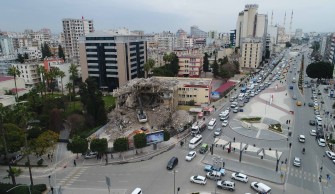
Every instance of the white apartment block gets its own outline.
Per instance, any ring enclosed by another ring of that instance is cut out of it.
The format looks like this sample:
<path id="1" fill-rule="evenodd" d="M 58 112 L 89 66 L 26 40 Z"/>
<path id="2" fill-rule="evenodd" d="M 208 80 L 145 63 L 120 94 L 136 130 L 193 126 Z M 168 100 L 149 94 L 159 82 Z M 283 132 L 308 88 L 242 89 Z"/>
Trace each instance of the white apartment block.
<path id="1" fill-rule="evenodd" d="M 94 20 L 76 19 L 63 19 L 62 22 L 63 26 L 64 40 L 65 49 L 66 57 L 69 58 L 79 59 L 79 46 L 78 41 L 79 37 L 85 36 L 86 35 L 92 32 L 94 32 L 93 21 Z"/>
<path id="2" fill-rule="evenodd" d="M 240 63 L 240 68 L 247 69 L 253 69 L 257 68 L 262 60 L 262 58 L 263 42 L 261 38 L 243 38 L 241 44 L 241 55 L 239 63 Z"/>
<path id="3" fill-rule="evenodd" d="M 13 64 L 21 73 L 21 75 L 17 77 L 19 77 L 24 79 L 26 88 L 29 89 L 35 86 L 39 83 L 40 83 L 40 75 L 38 74 L 38 70 L 37 70 L 39 65 L 38 64 L 28 63 L 24 63 L 22 64 Z"/>
<path id="4" fill-rule="evenodd" d="M 26 53 L 28 54 L 30 60 L 31 59 L 41 59 L 42 57 L 42 53 L 39 49 L 38 47 L 24 47 L 17 49 L 17 53 L 19 53 L 23 55 Z"/>

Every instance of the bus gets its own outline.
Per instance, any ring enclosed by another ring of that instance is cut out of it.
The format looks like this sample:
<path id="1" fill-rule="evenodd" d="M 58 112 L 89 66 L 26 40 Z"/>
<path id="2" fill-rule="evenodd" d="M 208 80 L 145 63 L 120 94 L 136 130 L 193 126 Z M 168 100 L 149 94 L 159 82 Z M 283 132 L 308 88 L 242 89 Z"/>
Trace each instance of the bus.
<path id="1" fill-rule="evenodd" d="M 201 133 L 202 132 L 206 129 L 206 123 L 203 121 L 198 121 L 194 123 L 191 128 L 191 132 L 193 136 L 194 136 Z"/>
<path id="2" fill-rule="evenodd" d="M 190 140 L 189 147 L 191 149 L 195 149 L 198 145 L 202 143 L 202 135 L 196 135 L 195 137 Z"/>
<path id="3" fill-rule="evenodd" d="M 216 118 L 212 118 L 209 122 L 208 125 L 208 129 L 212 130 L 213 129 L 215 128 L 216 124 Z"/>

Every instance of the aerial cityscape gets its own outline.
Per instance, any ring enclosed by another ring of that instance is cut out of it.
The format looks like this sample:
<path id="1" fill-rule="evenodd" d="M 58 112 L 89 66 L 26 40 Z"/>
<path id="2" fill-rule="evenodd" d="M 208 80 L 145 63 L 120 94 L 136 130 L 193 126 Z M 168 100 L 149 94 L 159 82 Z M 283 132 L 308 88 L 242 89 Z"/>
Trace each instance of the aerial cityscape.
<path id="1" fill-rule="evenodd" d="M 331 0 L 313 1 L 270 1 L 259 0 L 251 1 L 149 0 L 116 0 L 30 1 L 17 0 L 2 3 L 2 15 L 0 24 L 0 193 L 17 194 L 192 194 L 256 193 L 263 194 L 276 193 L 335 194 L 335 95 L 334 69 L 335 59 L 335 25 L 331 25 L 335 16 L 332 9 L 335 5 Z"/>

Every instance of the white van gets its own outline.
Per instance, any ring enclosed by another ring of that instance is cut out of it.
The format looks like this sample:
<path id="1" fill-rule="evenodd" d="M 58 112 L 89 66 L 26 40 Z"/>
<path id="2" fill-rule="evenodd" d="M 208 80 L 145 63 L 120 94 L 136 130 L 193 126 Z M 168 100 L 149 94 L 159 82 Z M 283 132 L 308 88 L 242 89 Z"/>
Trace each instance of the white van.
<path id="1" fill-rule="evenodd" d="M 210 179 L 217 181 L 215 180 L 221 180 L 221 176 L 222 176 L 221 172 L 215 171 L 210 171 L 212 172 L 208 172 L 206 175 L 207 178 Z"/>
<path id="2" fill-rule="evenodd" d="M 300 135 L 299 138 L 299 142 L 300 142 L 304 143 L 305 141 L 305 136 L 304 135 Z"/>
<path id="3" fill-rule="evenodd" d="M 251 184 L 251 188 L 252 188 L 258 192 L 263 193 L 269 193 L 271 192 L 271 188 L 263 183 L 259 182 L 252 182 Z"/>
<path id="4" fill-rule="evenodd" d="M 136 188 L 131 194 L 143 194 L 142 190 L 140 188 Z"/>

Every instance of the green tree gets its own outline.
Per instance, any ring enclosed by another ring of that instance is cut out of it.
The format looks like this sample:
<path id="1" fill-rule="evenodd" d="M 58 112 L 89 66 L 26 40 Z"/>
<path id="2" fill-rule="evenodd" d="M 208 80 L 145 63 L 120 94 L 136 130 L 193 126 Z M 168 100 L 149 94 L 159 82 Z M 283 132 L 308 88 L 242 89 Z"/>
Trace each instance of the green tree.
<path id="1" fill-rule="evenodd" d="M 115 139 L 113 143 L 114 151 L 119 152 L 127 151 L 128 149 L 128 139 L 125 137 L 121 137 L 123 138 L 119 138 Z"/>
<path id="2" fill-rule="evenodd" d="M 146 147 L 146 137 L 145 133 L 140 133 L 135 135 L 134 134 L 133 141 L 134 139 L 134 144 L 135 148 L 139 149 L 145 147 Z"/>
<path id="3" fill-rule="evenodd" d="M 8 71 L 8 75 L 13 76 L 14 80 L 15 87 L 16 99 L 18 102 L 18 93 L 16 81 L 16 77 L 19 76 L 20 76 L 21 72 L 14 66 L 10 66 L 12 67 L 9 67 Z"/>
<path id="4" fill-rule="evenodd" d="M 306 71 L 306 75 L 307 73 L 308 77 L 315 79 L 316 78 L 319 80 L 323 78 L 326 79 L 331 79 L 333 76 L 333 70 L 334 66 L 331 63 L 327 62 L 317 62 L 315 63 L 311 63 L 311 64 L 307 66 Z"/>
<path id="5" fill-rule="evenodd" d="M 28 53 L 24 53 L 24 59 L 29 59 L 29 57 Z"/>
<path id="6" fill-rule="evenodd" d="M 18 151 L 24 146 L 25 138 L 25 134 L 23 130 L 16 125 L 11 123 L 5 123 L 3 124 L 4 132 L 4 137 L 7 145 L 7 149 L 9 153 L 13 153 Z M 3 138 L 0 142 L 1 153 L 5 154 L 4 146 L 4 142 Z"/>
<path id="7" fill-rule="evenodd" d="M 93 139 L 90 143 L 90 149 L 95 152 L 98 152 L 99 154 L 103 154 L 107 152 L 108 150 L 108 143 L 106 138 L 101 138 L 103 139 Z"/>
<path id="8" fill-rule="evenodd" d="M 288 48 L 292 46 L 293 45 L 289 42 L 286 42 L 285 44 L 287 49 Z"/>
<path id="9" fill-rule="evenodd" d="M 86 138 L 80 138 L 82 137 L 75 135 L 77 136 L 74 136 L 70 142 L 70 143 L 67 144 L 67 149 L 71 151 L 73 153 L 77 154 L 77 158 L 78 158 L 78 154 L 81 153 L 85 153 L 87 151 L 88 147 L 88 142 Z"/>
<path id="10" fill-rule="evenodd" d="M 47 57 L 51 57 L 52 56 L 49 45 L 45 42 L 42 47 L 42 59 L 46 58 Z"/>
<path id="11" fill-rule="evenodd" d="M 215 58 L 213 65 L 212 63 L 213 76 L 215 77 L 219 76 L 219 66 Z"/>
<path id="12" fill-rule="evenodd" d="M 235 70 L 237 70 L 233 73 L 238 74 L 240 73 L 240 65 L 238 61 L 233 61 L 234 67 L 235 65 Z"/>
<path id="13" fill-rule="evenodd" d="M 99 125 L 105 124 L 107 120 L 107 115 L 104 102 L 102 98 L 102 94 L 97 85 L 96 80 L 92 78 L 87 78 L 89 79 L 86 79 L 85 83 L 81 83 L 79 91 L 80 97 L 85 109 L 86 109 L 87 113 L 93 117 L 96 124 Z"/>
<path id="14" fill-rule="evenodd" d="M 57 143 L 59 136 L 58 134 L 52 131 L 48 130 L 39 135 L 36 139 L 31 142 L 31 148 L 34 153 L 39 156 L 41 156 L 47 153 L 48 149 L 49 149 L 55 146 Z"/>
<path id="15" fill-rule="evenodd" d="M 170 138 L 170 133 L 166 130 L 164 130 L 164 141 L 168 141 Z"/>
<path id="16" fill-rule="evenodd" d="M 209 56 L 207 52 L 205 52 L 203 59 L 203 71 L 205 72 L 209 72 L 209 62 L 208 58 Z"/>
<path id="17" fill-rule="evenodd" d="M 15 175 L 13 176 L 17 177 L 22 174 L 23 171 L 21 170 L 23 169 L 12 167 L 11 170 L 6 170 L 8 174 L 8 175 L 4 177 L 4 179 L 8 179 L 11 178 L 11 175 Z M 12 184 L 16 185 L 16 182 L 12 182 Z"/>
<path id="18" fill-rule="evenodd" d="M 61 45 L 59 45 L 58 48 L 58 57 L 63 59 L 65 62 L 65 56 L 64 51 Z"/>
<path id="19" fill-rule="evenodd" d="M 63 79 L 65 76 L 65 72 L 64 72 L 60 70 L 58 72 L 58 76 L 61 80 L 61 86 L 62 96 L 64 94 L 63 91 Z"/>
<path id="20" fill-rule="evenodd" d="M 169 65 L 168 64 L 168 69 L 170 69 L 170 70 L 173 74 L 175 76 L 178 74 L 180 66 L 179 68 L 179 60 L 178 56 L 174 53 L 170 53 L 170 55 L 172 59 Z"/>
<path id="21" fill-rule="evenodd" d="M 21 64 L 24 63 L 24 56 L 23 58 L 22 54 L 19 53 L 17 56 L 17 61 L 21 63 Z"/>
<path id="22" fill-rule="evenodd" d="M 71 64 L 69 69 L 70 79 L 72 82 L 72 95 L 75 96 L 75 82 L 78 77 L 78 72 L 77 65 L 73 64 Z"/>
<path id="23" fill-rule="evenodd" d="M 45 66 L 38 66 L 37 69 L 37 73 L 40 75 L 41 79 L 41 85 L 37 87 L 40 89 L 41 95 L 42 96 L 44 90 L 44 94 L 46 97 L 46 83 L 45 85 L 46 77 L 46 71 L 44 67 Z"/>
<path id="24" fill-rule="evenodd" d="M 150 57 L 144 65 L 145 77 L 146 79 L 148 76 L 149 71 L 154 67 L 155 63 L 156 62 L 152 59 Z"/>

